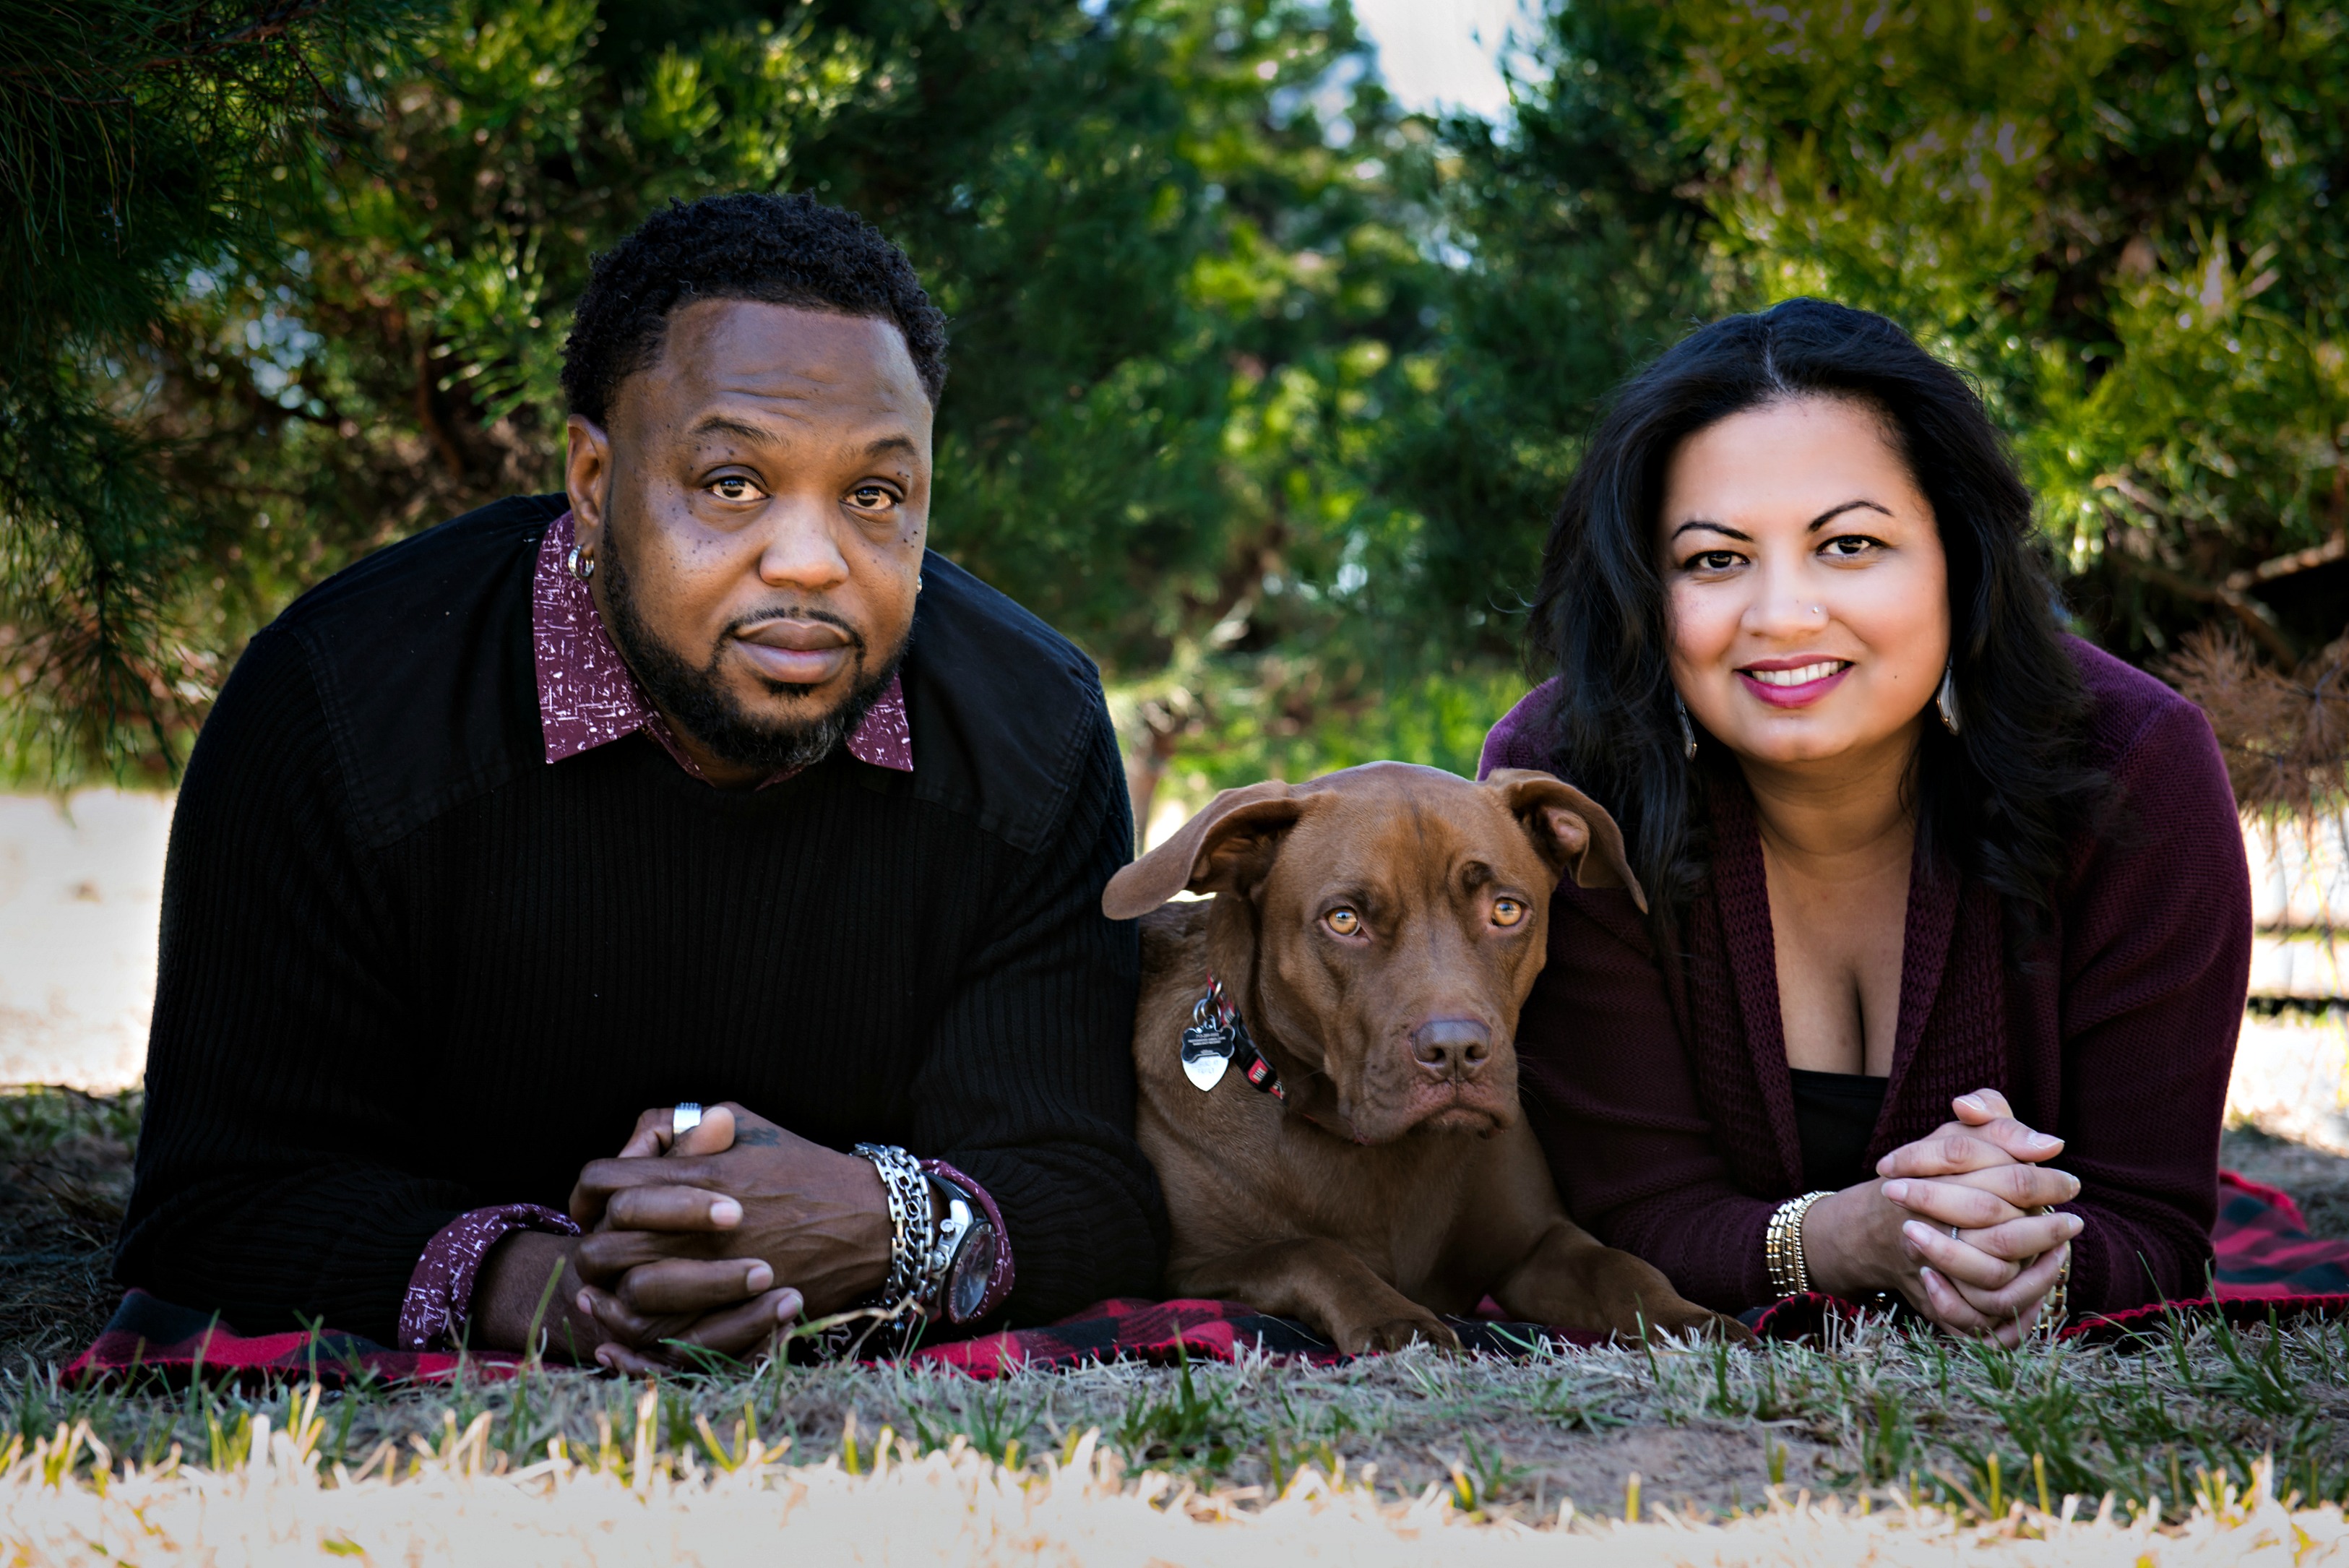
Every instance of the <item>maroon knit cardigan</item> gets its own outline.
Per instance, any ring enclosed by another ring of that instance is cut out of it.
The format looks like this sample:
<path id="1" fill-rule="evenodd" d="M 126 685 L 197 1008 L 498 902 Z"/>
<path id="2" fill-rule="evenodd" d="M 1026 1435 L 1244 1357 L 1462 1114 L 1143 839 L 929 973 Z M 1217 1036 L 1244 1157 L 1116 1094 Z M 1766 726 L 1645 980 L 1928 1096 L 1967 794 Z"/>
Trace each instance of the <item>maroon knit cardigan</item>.
<path id="1" fill-rule="evenodd" d="M 2078 841 L 2048 937 L 2020 966 L 2006 960 L 1997 896 L 1921 856 L 1911 874 L 1894 1059 L 1868 1160 L 1950 1120 L 1951 1097 L 1987 1085 L 2005 1093 L 2022 1121 L 2067 1140 L 2057 1164 L 2082 1180 L 2070 1296 L 2075 1310 L 2114 1310 L 2166 1296 L 2198 1296 L 2205 1290 L 2220 1119 L 2247 986 L 2251 938 L 2249 877 L 2233 798 L 2211 732 L 2201 711 L 2163 684 L 2076 639 L 2066 639 L 2091 696 L 2090 758 L 2116 786 L 2103 829 Z M 1772 1209 L 1806 1188 L 1785 1049 L 1768 896 L 1750 794 L 1737 785 L 1714 790 L 1714 864 L 1683 925 L 1685 955 L 1667 971 L 1656 962 L 1647 925 L 1623 892 L 1562 886 L 1552 901 L 1548 962 L 1522 1013 L 1517 1040 L 1524 1098 L 1571 1211 L 1599 1237 L 1655 1262 L 1691 1300 L 1734 1312 L 1772 1298 L 1762 1239 Z M 1487 736 L 1482 767 L 1551 767 L 1549 682 L 1521 701 Z"/>

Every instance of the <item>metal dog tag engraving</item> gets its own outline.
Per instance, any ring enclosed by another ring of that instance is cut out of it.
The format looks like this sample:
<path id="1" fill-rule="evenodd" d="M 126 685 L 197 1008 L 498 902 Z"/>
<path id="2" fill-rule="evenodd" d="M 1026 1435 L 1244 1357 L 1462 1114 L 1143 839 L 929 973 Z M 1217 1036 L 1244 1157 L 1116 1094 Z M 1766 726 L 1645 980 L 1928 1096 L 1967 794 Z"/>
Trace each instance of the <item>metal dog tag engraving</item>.
<path id="1" fill-rule="evenodd" d="M 1194 1025 L 1183 1031 L 1181 1053 L 1183 1068 L 1190 1082 L 1202 1092 L 1212 1091 L 1225 1075 L 1236 1049 L 1237 1032 L 1210 1021 Z"/>

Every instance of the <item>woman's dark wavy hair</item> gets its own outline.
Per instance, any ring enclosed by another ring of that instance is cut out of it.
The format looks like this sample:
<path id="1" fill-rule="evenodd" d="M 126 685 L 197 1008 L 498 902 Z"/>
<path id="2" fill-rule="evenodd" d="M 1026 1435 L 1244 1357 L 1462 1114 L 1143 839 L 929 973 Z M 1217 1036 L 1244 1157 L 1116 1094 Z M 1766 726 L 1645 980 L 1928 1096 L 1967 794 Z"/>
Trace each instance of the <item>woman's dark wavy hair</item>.
<path id="1" fill-rule="evenodd" d="M 1733 414 L 1793 397 L 1849 398 L 1878 411 L 1896 432 L 1907 464 L 1932 507 L 1946 554 L 1960 735 L 1929 719 L 1913 779 L 1919 831 L 1927 845 L 2002 896 L 2016 940 L 2040 929 L 2075 834 L 2095 812 L 2105 781 L 2080 760 L 2087 697 L 2061 639 L 2056 597 L 2032 526 L 2032 499 L 1973 388 L 1884 317 L 1806 297 L 1701 327 L 1622 386 L 1590 441 L 1549 532 L 1529 639 L 1537 671 L 1559 677 L 1551 716 L 1555 769 L 1617 812 L 1661 932 L 1671 932 L 1703 880 L 1708 857 L 1706 793 L 1734 779 L 1734 760 L 1707 737 L 1694 764 L 1685 760 L 1667 660 L 1664 588 L 1655 533 L 1668 462 L 1683 439 Z"/>

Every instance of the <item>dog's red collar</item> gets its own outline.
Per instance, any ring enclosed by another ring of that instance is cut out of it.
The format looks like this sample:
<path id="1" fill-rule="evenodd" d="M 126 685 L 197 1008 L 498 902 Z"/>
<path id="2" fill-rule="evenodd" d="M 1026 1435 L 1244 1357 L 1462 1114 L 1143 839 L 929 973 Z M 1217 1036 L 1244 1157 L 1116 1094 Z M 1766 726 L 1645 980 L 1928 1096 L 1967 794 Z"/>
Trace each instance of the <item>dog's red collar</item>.
<path id="1" fill-rule="evenodd" d="M 1277 1071 L 1257 1047 L 1237 1009 L 1210 971 L 1207 992 L 1195 1003 L 1192 1024 L 1181 1034 L 1181 1060 L 1186 1077 L 1204 1093 L 1216 1087 L 1230 1065 L 1238 1064 L 1247 1084 L 1285 1104 L 1288 1096 Z"/>

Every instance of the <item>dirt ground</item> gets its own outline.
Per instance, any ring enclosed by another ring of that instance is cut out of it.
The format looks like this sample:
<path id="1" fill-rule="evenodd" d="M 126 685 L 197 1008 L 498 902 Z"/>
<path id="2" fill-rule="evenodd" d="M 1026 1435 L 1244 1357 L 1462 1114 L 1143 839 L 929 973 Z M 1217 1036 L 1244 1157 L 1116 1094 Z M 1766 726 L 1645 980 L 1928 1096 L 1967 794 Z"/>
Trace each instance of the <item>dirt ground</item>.
<path id="1" fill-rule="evenodd" d="M 2253 1129 L 2237 1129 L 2223 1135 L 2220 1163 L 2248 1179 L 2283 1189 L 2298 1201 L 2312 1235 L 2349 1239 L 2349 1160 L 2304 1145 L 2276 1139 Z"/>

